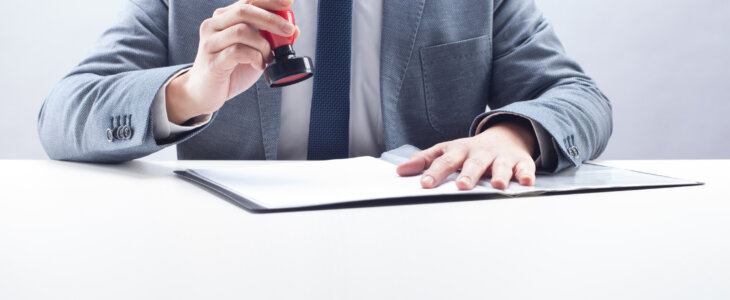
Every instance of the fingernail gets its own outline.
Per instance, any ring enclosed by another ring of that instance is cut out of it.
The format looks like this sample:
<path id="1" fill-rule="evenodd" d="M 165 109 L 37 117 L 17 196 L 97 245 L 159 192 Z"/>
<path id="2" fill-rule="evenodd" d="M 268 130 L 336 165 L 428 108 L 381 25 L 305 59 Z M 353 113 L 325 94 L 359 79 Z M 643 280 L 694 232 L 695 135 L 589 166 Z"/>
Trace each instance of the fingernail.
<path id="1" fill-rule="evenodd" d="M 529 177 L 526 177 L 521 179 L 520 184 L 524 186 L 529 186 L 533 185 L 533 179 Z"/>
<path id="2" fill-rule="evenodd" d="M 471 184 L 471 179 L 467 176 L 463 176 L 458 179 L 458 181 L 467 186 L 470 186 Z"/>
<path id="3" fill-rule="evenodd" d="M 295 26 L 288 22 L 284 22 L 286 23 L 282 24 L 282 31 L 285 33 L 290 35 L 294 33 L 295 28 L 293 27 Z"/>
<path id="4" fill-rule="evenodd" d="M 434 180 L 435 179 L 431 176 L 429 175 L 425 175 L 421 178 L 421 182 L 423 186 L 429 187 L 433 186 Z"/>
<path id="5" fill-rule="evenodd" d="M 505 184 L 502 180 L 496 180 L 498 181 L 494 181 L 494 183 L 493 187 L 497 189 L 504 190 L 505 190 L 507 186 L 506 182 Z"/>

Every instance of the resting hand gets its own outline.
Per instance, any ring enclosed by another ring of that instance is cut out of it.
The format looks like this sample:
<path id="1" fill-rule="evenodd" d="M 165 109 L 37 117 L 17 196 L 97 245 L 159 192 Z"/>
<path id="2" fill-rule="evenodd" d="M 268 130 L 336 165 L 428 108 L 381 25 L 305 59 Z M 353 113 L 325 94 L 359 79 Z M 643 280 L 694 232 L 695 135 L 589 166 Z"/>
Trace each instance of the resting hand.
<path id="1" fill-rule="evenodd" d="M 461 170 L 456 180 L 457 187 L 461 190 L 471 190 L 484 175 L 491 175 L 491 185 L 497 189 L 506 189 L 513 178 L 520 184 L 525 186 L 534 185 L 536 168 L 532 155 L 535 151 L 537 143 L 534 134 L 529 125 L 512 121 L 505 121 L 492 126 L 478 135 L 438 144 L 426 150 L 413 154 L 408 161 L 398 166 L 397 171 L 400 176 L 413 176 L 423 172 L 420 181 L 423 188 L 433 188 L 438 186 L 444 179 L 457 170 Z"/>
<path id="2" fill-rule="evenodd" d="M 269 11 L 285 10 L 291 6 L 293 0 L 241 0 L 215 11 L 212 17 L 202 22 L 200 29 L 200 40 L 197 54 L 192 69 L 171 81 L 166 90 L 168 120 L 174 123 L 180 124 L 196 116 L 210 114 L 221 108 L 225 102 L 248 89 L 261 77 L 267 63 L 273 59 L 271 46 L 257 31 L 257 29 L 265 30 L 280 36 L 298 36 L 298 29 L 283 18 Z"/>

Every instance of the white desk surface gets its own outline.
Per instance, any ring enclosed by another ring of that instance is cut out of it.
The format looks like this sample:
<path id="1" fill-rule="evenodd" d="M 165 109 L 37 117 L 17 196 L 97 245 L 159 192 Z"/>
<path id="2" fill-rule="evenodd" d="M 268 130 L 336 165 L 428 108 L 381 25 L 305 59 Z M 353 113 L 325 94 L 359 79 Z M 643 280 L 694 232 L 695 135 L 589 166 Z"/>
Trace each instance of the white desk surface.
<path id="1" fill-rule="evenodd" d="M 154 162 L 138 161 L 120 165 L 99 165 L 49 161 L 4 161 L 0 161 L 0 299 L 627 299 L 730 299 L 730 175 L 730 161 L 611 161 L 604 164 L 707 182 L 702 186 L 401 206 L 273 214 L 251 214 L 172 174 L 173 169 L 238 166 L 263 162 L 229 161 Z"/>

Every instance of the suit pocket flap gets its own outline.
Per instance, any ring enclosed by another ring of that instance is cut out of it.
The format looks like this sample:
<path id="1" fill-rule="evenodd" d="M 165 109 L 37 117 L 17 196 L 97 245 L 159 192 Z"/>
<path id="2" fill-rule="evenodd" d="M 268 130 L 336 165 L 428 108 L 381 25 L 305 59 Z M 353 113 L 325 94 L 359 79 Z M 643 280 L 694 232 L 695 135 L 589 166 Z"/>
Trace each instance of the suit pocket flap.
<path id="1" fill-rule="evenodd" d="M 466 136 L 471 123 L 475 117 L 486 110 L 491 72 L 491 38 L 486 35 L 475 38 L 423 48 L 420 51 L 426 107 L 429 121 L 435 130 L 445 135 L 446 138 L 454 138 Z"/>

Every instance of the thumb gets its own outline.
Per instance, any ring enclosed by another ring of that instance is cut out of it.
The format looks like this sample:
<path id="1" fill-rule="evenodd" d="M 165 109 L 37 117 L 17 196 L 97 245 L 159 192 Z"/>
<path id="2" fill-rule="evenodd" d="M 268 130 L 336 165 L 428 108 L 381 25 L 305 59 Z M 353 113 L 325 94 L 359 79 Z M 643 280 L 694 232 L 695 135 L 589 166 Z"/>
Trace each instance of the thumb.
<path id="1" fill-rule="evenodd" d="M 420 174 L 426 167 L 426 159 L 421 156 L 417 156 L 409 158 L 410 159 L 396 168 L 396 172 L 401 176 L 411 176 Z"/>

